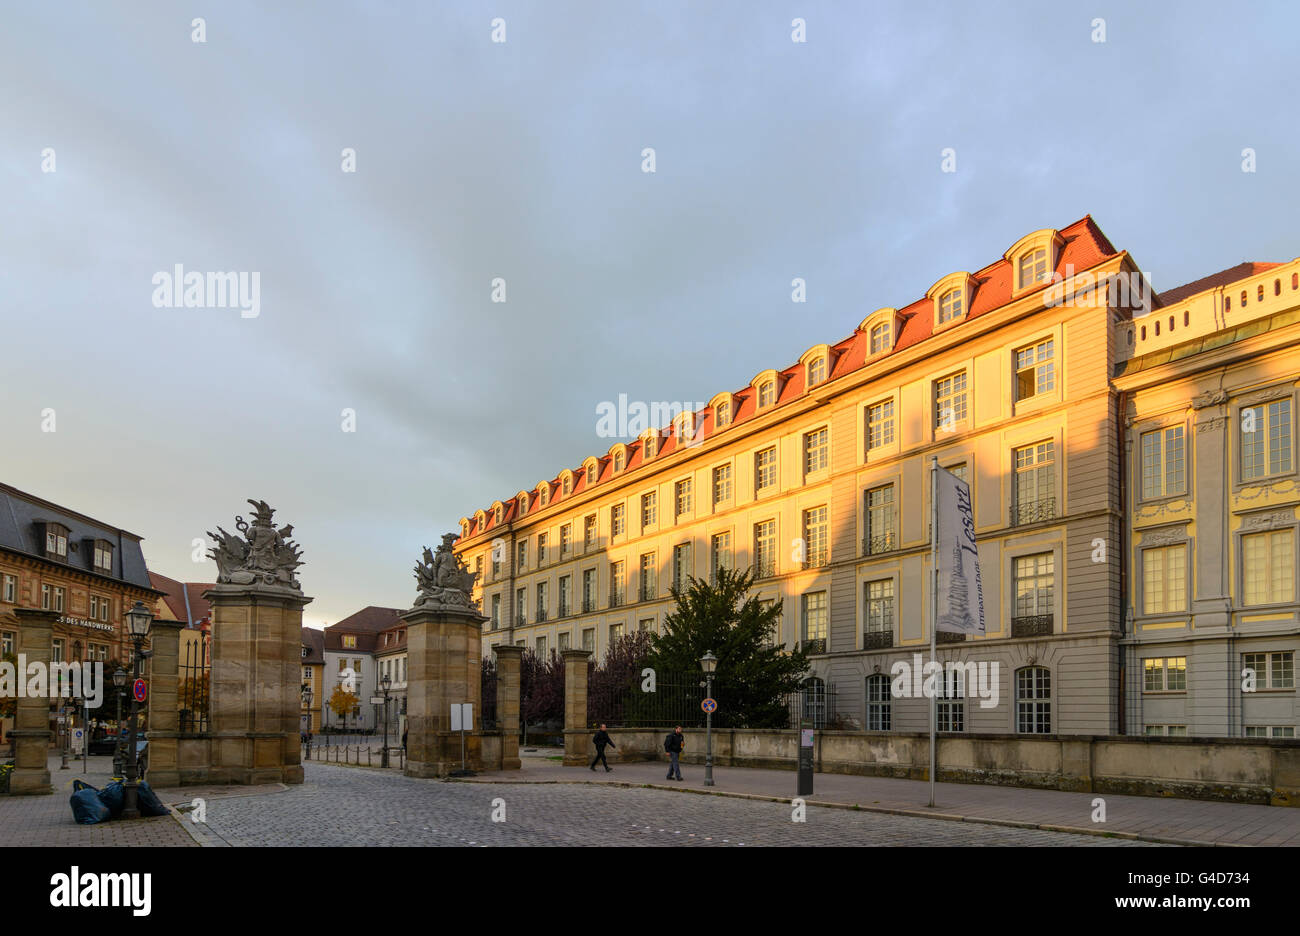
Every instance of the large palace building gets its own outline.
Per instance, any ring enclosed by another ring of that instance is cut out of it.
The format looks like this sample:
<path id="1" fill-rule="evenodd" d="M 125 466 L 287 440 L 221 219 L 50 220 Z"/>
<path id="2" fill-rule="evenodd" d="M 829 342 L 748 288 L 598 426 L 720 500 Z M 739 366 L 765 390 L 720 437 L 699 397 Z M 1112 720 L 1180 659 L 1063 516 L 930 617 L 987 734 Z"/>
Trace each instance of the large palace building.
<path id="1" fill-rule="evenodd" d="M 988 631 L 983 637 L 939 634 L 941 660 L 998 663 L 998 704 L 954 695 L 940 704 L 940 730 L 1067 734 L 1148 733 L 1291 737 L 1299 720 L 1293 666 L 1300 639 L 1296 586 L 1298 480 L 1294 425 L 1300 360 L 1300 262 L 1244 265 L 1160 295 L 1151 294 L 1131 255 L 1115 249 L 1089 216 L 1066 227 L 1029 233 L 981 271 L 949 273 L 908 306 L 877 309 L 841 342 L 812 346 L 790 367 L 759 372 L 746 387 L 716 395 L 706 406 L 463 519 L 456 551 L 478 576 L 477 594 L 488 617 L 483 647 L 509 642 L 542 651 L 579 646 L 601 656 L 612 641 L 634 629 L 657 630 L 672 606 L 669 587 L 725 566 L 754 568 L 756 598 L 784 603 L 777 643 L 807 650 L 816 679 L 836 685 L 839 714 L 866 730 L 925 731 L 929 700 L 892 696 L 891 666 L 928 651 L 930 458 L 971 483 Z M 1258 674 L 1258 686 L 1243 691 L 1242 668 Z"/>

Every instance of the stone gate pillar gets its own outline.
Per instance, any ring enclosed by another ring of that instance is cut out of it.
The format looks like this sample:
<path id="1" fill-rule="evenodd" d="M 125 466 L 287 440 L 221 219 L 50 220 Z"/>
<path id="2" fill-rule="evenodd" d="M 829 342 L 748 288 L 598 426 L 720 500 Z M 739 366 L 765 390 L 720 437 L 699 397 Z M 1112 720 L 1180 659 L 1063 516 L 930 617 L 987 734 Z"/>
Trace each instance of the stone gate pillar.
<path id="1" fill-rule="evenodd" d="M 565 743 L 564 766 L 587 766 L 589 725 L 587 725 L 588 661 L 591 655 L 590 650 L 570 649 L 562 652 L 565 668 Z"/>
<path id="2" fill-rule="evenodd" d="M 480 740 L 477 731 L 481 723 L 481 624 L 487 619 L 471 608 L 424 605 L 400 616 L 407 625 L 408 674 L 407 759 L 404 775 L 418 777 L 443 777 L 462 768 L 462 734 L 451 731 L 451 704 L 456 703 L 473 703 L 474 730 L 465 736 L 465 765 L 471 770 L 481 769 Z"/>
<path id="3" fill-rule="evenodd" d="M 179 722 L 178 703 L 179 679 L 179 638 L 184 622 L 161 620 L 154 618 L 149 635 L 152 654 L 150 661 L 150 679 L 148 701 L 148 780 L 153 787 L 178 787 L 181 783 L 178 760 Z"/>
<path id="4" fill-rule="evenodd" d="M 9 779 L 10 795 L 48 794 L 53 793 L 48 763 L 51 734 L 49 727 L 49 697 L 28 697 L 25 692 L 16 701 L 15 726 L 12 731 L 15 768 Z M 52 655 L 52 627 L 59 612 L 18 608 L 14 611 L 19 623 L 18 652 L 21 662 L 28 664 L 37 663 L 48 668 Z M 26 683 L 26 677 L 20 669 L 16 677 Z"/>
<path id="5" fill-rule="evenodd" d="M 521 707 L 521 660 L 525 648 L 515 646 L 497 645 L 492 648 L 496 654 L 497 666 L 496 700 L 498 721 L 502 731 L 502 770 L 513 770 L 522 768 L 519 756 L 519 734 Z"/>
<path id="6" fill-rule="evenodd" d="M 301 553 L 290 537 L 292 525 L 277 530 L 272 521 L 274 510 L 263 501 L 248 501 L 256 511 L 251 524 L 237 516 L 236 525 L 243 539 L 218 528 L 220 534 L 207 534 L 217 545 L 209 554 L 218 564 L 217 584 L 203 595 L 211 603 L 213 660 L 211 670 L 210 726 L 212 736 L 210 782 L 247 784 L 303 782 L 299 725 L 301 706 L 301 631 L 303 607 L 313 599 L 304 596 L 295 574 Z"/>

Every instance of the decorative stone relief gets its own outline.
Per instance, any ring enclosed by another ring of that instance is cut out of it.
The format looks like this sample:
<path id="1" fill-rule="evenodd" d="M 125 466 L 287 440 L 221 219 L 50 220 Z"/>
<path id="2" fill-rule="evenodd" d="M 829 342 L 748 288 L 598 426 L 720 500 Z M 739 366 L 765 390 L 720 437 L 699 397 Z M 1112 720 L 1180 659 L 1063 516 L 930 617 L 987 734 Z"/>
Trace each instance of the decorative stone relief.
<path id="1" fill-rule="evenodd" d="M 1225 403 L 1228 399 L 1228 394 L 1222 390 L 1214 390 L 1210 391 L 1205 391 L 1196 395 L 1192 401 L 1192 407 L 1197 410 L 1204 409 L 1208 407 Z"/>
<path id="2" fill-rule="evenodd" d="M 302 565 L 300 547 L 291 540 L 292 524 L 276 530 L 272 520 L 275 511 L 266 502 L 249 499 L 248 503 L 254 507 L 254 521 L 250 524 L 241 516 L 236 516 L 236 526 L 242 536 L 233 535 L 218 526 L 219 534 L 207 533 L 217 544 L 207 553 L 218 565 L 217 584 L 254 585 L 301 594 L 301 586 L 294 571 Z"/>
<path id="3" fill-rule="evenodd" d="M 1282 385 L 1269 388 L 1242 395 L 1238 400 L 1239 405 L 1248 406 L 1289 396 L 1293 393 L 1293 388 L 1288 385 Z"/>
<path id="4" fill-rule="evenodd" d="M 1263 513 L 1250 515 L 1243 518 L 1241 528 L 1243 532 L 1265 531 L 1290 526 L 1296 522 L 1293 508 L 1269 513 Z"/>
<path id="5" fill-rule="evenodd" d="M 1185 524 L 1180 524 L 1142 532 L 1140 547 L 1173 545 L 1187 541 L 1187 528 Z"/>
<path id="6" fill-rule="evenodd" d="M 423 551 L 423 561 L 414 567 L 419 590 L 414 608 L 434 608 L 443 607 L 476 610 L 477 606 L 471 596 L 477 573 L 469 571 L 453 552 L 452 545 L 458 536 L 454 533 L 443 534 L 443 541 L 434 554 L 426 546 Z"/>

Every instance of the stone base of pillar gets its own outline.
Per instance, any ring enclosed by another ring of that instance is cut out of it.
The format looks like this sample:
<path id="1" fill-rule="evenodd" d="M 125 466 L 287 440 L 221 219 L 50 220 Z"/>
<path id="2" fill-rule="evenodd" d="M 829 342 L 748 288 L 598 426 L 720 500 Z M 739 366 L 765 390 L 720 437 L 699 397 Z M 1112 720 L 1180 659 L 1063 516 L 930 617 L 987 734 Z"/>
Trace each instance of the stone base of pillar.
<path id="1" fill-rule="evenodd" d="M 252 785 L 279 783 L 298 784 L 304 782 L 304 771 L 300 761 L 301 754 L 297 738 L 288 738 L 278 733 L 245 733 L 214 737 L 214 763 L 208 770 L 208 782 L 215 784 Z"/>
<path id="2" fill-rule="evenodd" d="M 593 733 L 584 729 L 566 729 L 564 733 L 565 747 L 563 766 L 570 766 L 587 767 L 590 762 L 590 738 Z"/>
<path id="3" fill-rule="evenodd" d="M 9 778 L 9 795 L 44 795 L 53 793 L 47 759 L 50 734 L 49 730 L 23 730 L 15 729 L 9 733 L 14 740 L 15 756 L 15 768 Z"/>
<path id="4" fill-rule="evenodd" d="M 429 737 L 426 751 L 421 754 L 419 760 L 408 758 L 403 771 L 405 776 L 424 778 L 445 777 L 463 769 L 477 772 L 485 769 L 482 754 L 482 742 L 478 733 L 466 733 L 464 740 L 464 758 L 462 759 L 461 736 L 459 732 L 439 732 Z"/>

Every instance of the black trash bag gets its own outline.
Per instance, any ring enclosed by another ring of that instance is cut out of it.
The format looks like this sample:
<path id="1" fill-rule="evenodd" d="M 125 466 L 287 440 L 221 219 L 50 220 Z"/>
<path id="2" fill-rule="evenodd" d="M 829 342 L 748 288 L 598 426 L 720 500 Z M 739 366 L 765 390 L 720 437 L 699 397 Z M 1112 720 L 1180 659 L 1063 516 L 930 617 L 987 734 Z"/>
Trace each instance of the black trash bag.
<path id="1" fill-rule="evenodd" d="M 143 816 L 164 816 L 169 814 L 168 810 L 152 790 L 147 782 L 141 781 L 138 786 L 138 793 L 137 797 L 139 813 Z"/>
<path id="2" fill-rule="evenodd" d="M 80 824 L 96 824 L 108 821 L 111 817 L 110 809 L 99 799 L 99 790 L 79 780 L 74 780 L 74 792 L 70 798 L 70 803 L 74 816 L 75 821 Z"/>
<path id="3" fill-rule="evenodd" d="M 124 789 L 121 781 L 112 781 L 97 793 L 100 799 L 110 811 L 111 817 L 115 819 L 119 818 L 124 805 Z"/>

